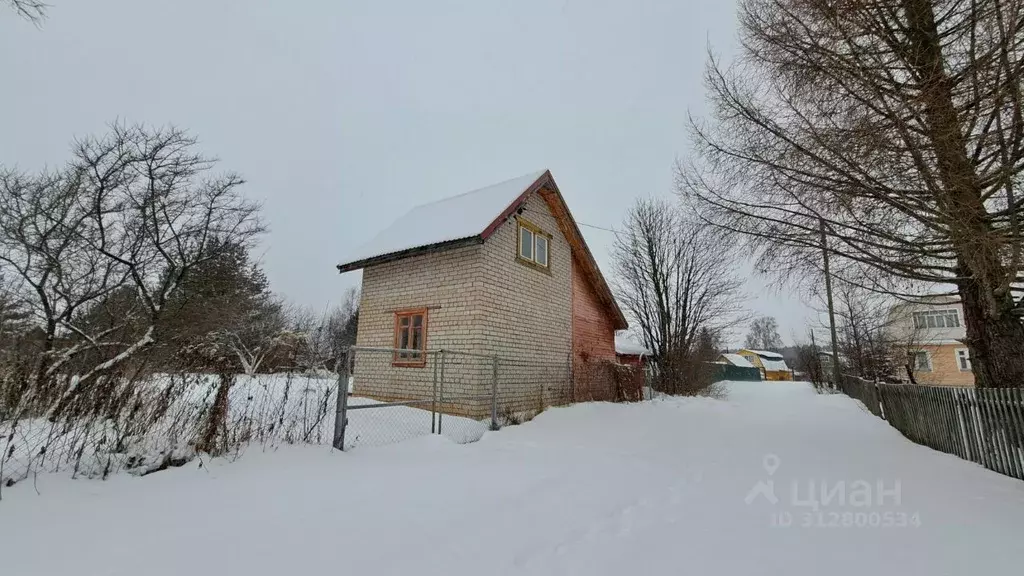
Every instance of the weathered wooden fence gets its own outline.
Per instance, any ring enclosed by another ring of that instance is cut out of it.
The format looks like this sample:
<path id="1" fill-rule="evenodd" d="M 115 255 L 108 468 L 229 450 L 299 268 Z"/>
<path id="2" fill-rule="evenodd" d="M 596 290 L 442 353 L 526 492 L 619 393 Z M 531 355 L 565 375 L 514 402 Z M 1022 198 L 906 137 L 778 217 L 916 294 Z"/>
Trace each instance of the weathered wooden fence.
<path id="1" fill-rule="evenodd" d="M 870 412 L 877 416 L 884 418 L 881 408 L 878 390 L 876 386 L 873 382 L 861 379 L 853 376 L 843 375 L 838 385 L 838 389 L 847 395 L 861 401 Z"/>
<path id="2" fill-rule="evenodd" d="M 905 436 L 915 442 L 975 462 L 1000 473 L 1024 480 L 1024 388 L 982 389 L 876 383 L 845 375 L 838 387 L 842 392 L 861 401 L 874 414 L 885 419 Z"/>

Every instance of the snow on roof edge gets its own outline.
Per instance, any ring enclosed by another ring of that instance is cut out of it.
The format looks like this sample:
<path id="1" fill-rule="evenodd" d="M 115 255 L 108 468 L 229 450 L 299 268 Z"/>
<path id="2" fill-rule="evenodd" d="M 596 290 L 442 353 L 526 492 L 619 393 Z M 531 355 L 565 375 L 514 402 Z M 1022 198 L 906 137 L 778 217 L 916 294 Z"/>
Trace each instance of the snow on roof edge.
<path id="1" fill-rule="evenodd" d="M 761 350 L 745 349 L 748 351 L 757 355 L 765 358 L 778 359 L 784 359 L 783 355 L 775 352 Z"/>
<path id="2" fill-rule="evenodd" d="M 625 355 L 632 355 L 649 356 L 653 353 L 647 348 L 626 335 L 615 335 L 615 348 L 616 354 Z"/>
<path id="3" fill-rule="evenodd" d="M 520 196 L 542 177 L 549 172 L 545 170 L 533 172 L 459 194 L 417 205 L 406 212 L 372 238 L 355 249 L 336 266 L 353 270 L 350 266 L 369 260 L 398 254 L 412 250 L 477 237 Z"/>
<path id="4" fill-rule="evenodd" d="M 734 353 L 723 353 L 721 356 L 727 360 L 731 364 L 735 366 L 742 367 L 746 367 L 753 368 L 754 366 L 749 360 L 741 355 Z"/>

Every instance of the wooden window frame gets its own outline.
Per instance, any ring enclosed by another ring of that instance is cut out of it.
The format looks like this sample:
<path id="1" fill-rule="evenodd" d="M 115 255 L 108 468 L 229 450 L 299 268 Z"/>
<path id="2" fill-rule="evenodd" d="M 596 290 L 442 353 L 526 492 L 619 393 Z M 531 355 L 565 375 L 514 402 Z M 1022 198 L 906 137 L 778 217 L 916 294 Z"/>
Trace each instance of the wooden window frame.
<path id="1" fill-rule="evenodd" d="M 545 232 L 539 227 L 525 219 L 517 216 L 516 242 L 515 251 L 517 261 L 523 264 L 544 272 L 550 274 L 551 254 L 553 236 Z M 522 242 L 523 238 L 522 230 L 530 231 L 534 239 L 532 244 L 531 259 L 522 255 Z M 542 264 L 536 261 L 537 253 L 537 240 L 538 236 L 544 238 L 546 242 L 546 263 Z"/>
<path id="2" fill-rule="evenodd" d="M 424 367 L 426 363 L 428 316 L 428 308 L 405 309 L 394 312 L 394 320 L 393 329 L 394 347 L 396 350 L 393 354 L 392 366 L 399 367 Z M 409 341 L 412 342 L 411 332 L 413 324 L 413 317 L 422 315 L 421 339 L 422 349 L 409 349 L 420 351 L 419 358 L 414 359 L 400 358 L 398 350 L 400 347 L 400 322 L 403 317 L 410 317 L 408 330 L 410 331 Z"/>

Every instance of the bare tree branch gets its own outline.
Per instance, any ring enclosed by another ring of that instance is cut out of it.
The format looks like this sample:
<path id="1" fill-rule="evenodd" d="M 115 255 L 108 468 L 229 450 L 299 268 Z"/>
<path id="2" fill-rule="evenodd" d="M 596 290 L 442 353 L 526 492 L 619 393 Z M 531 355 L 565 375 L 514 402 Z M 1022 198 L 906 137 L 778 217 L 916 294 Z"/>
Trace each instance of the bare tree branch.
<path id="1" fill-rule="evenodd" d="M 696 157 L 678 167 L 678 189 L 700 219 L 734 235 L 759 257 L 758 267 L 815 283 L 820 245 L 813 232 L 823 220 L 839 276 L 882 293 L 906 294 L 930 284 L 953 284 L 964 305 L 967 338 L 979 386 L 1008 386 L 1024 379 L 1024 331 L 1014 293 L 1020 294 L 1024 247 L 1020 224 L 1024 204 L 1017 189 L 1024 177 L 1024 113 L 1020 87 L 1024 77 L 1024 3 L 1014 0 L 859 0 L 851 3 L 826 0 L 743 0 L 740 5 L 741 57 L 728 69 L 712 58 L 705 77 L 713 112 L 709 121 L 692 120 Z"/>

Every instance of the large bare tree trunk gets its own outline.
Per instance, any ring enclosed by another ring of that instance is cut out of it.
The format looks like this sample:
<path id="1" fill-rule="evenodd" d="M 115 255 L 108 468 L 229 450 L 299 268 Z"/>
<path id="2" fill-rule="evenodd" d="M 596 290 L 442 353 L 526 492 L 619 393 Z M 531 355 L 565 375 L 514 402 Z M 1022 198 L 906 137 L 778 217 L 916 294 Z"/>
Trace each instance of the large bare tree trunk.
<path id="1" fill-rule="evenodd" d="M 1014 387 L 1024 384 L 1024 324 L 1013 313 L 1014 303 L 1011 293 L 999 294 L 1002 280 L 1009 273 L 996 243 L 991 240 L 992 235 L 977 173 L 968 153 L 968 146 L 953 98 L 951 80 L 946 72 L 932 0 L 903 0 L 903 6 L 908 22 L 908 35 L 917 72 L 921 79 L 925 114 L 930 128 L 928 136 L 933 144 L 937 170 L 945 193 L 939 204 L 945 209 L 952 247 L 957 255 L 961 274 L 969 278 L 957 283 L 964 311 L 968 347 L 978 387 Z"/>
<path id="2" fill-rule="evenodd" d="M 1024 291 L 1024 206 L 1018 190 L 1024 179 L 1024 3 L 1004 0 L 741 0 L 740 7 L 741 56 L 728 70 L 712 60 L 707 76 L 714 121 L 694 123 L 696 159 L 679 168 L 679 191 L 694 201 L 697 213 L 722 229 L 739 232 L 759 258 L 759 265 L 783 278 L 816 278 L 821 271 L 813 255 L 820 246 L 814 234 L 823 221 L 837 277 L 870 290 L 909 300 L 954 285 L 963 303 L 968 346 L 979 387 L 1020 386 L 1024 380 L 1024 330 L 1014 302 Z"/>
<path id="3" fill-rule="evenodd" d="M 984 298 L 976 282 L 968 282 L 961 283 L 959 290 L 963 305 L 968 345 L 976 386 L 988 388 L 1007 387 L 1018 387 L 1024 385 L 1024 325 L 1019 318 L 1012 313 L 1013 303 L 1009 295 L 998 303 L 997 313 L 994 318 L 984 314 L 985 307 Z"/>

